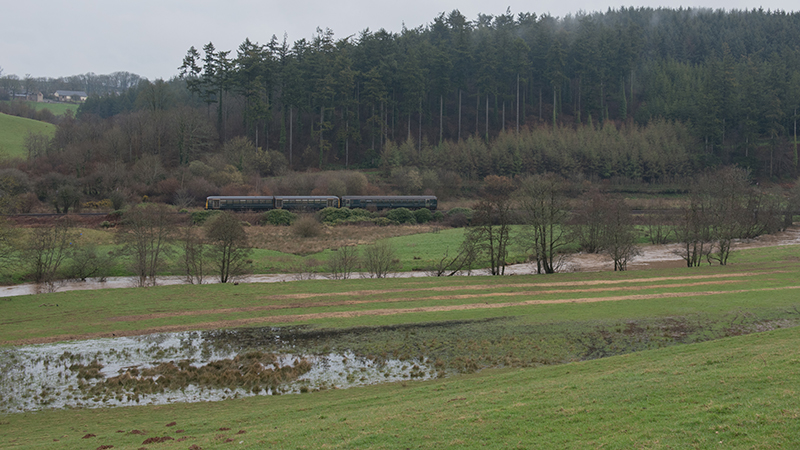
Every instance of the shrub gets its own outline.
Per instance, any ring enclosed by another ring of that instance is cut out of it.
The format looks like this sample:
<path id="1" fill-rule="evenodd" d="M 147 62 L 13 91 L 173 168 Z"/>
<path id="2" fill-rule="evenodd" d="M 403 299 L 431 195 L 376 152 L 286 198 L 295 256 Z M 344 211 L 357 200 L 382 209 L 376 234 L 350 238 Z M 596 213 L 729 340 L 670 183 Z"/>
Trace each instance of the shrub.
<path id="1" fill-rule="evenodd" d="M 319 217 L 321 222 L 328 223 L 335 223 L 347 220 L 351 217 L 351 210 L 348 208 L 338 208 L 328 207 L 323 209 L 319 213 Z"/>
<path id="2" fill-rule="evenodd" d="M 388 212 L 386 216 L 390 221 L 396 222 L 402 224 L 407 223 L 411 224 L 415 224 L 416 220 L 414 215 L 411 211 L 406 208 L 397 208 L 399 209 L 394 209 Z"/>
<path id="3" fill-rule="evenodd" d="M 357 217 L 362 218 L 371 218 L 375 215 L 373 213 L 365 209 L 361 208 L 358 208 L 350 210 L 350 217 L 353 218 Z"/>
<path id="4" fill-rule="evenodd" d="M 457 207 L 449 210 L 446 215 L 446 221 L 448 225 L 455 228 L 459 228 L 468 226 L 472 219 L 473 214 L 473 210 L 469 208 Z"/>
<path id="5" fill-rule="evenodd" d="M 422 224 L 429 222 L 433 219 L 433 215 L 429 209 L 424 208 L 417 210 L 413 213 L 416 223 Z"/>
<path id="6" fill-rule="evenodd" d="M 455 215 L 459 215 L 459 214 L 464 216 L 468 219 L 466 220 L 471 220 L 473 215 L 473 210 L 469 208 L 460 207 L 456 207 L 449 210 L 448 211 L 446 216 L 451 217 Z"/>
<path id="7" fill-rule="evenodd" d="M 437 212 L 433 213 L 433 220 L 437 222 L 442 222 L 444 219 L 444 213 L 443 213 L 440 211 L 435 211 Z"/>
<path id="8" fill-rule="evenodd" d="M 289 226 L 293 224 L 297 219 L 297 215 L 289 211 L 281 209 L 276 209 L 267 212 L 263 214 L 260 223 L 265 224 L 280 226 Z"/>
<path id="9" fill-rule="evenodd" d="M 117 223 L 121 221 L 124 213 L 122 210 L 116 210 L 106 215 L 105 220 L 110 222 L 113 223 Z"/>
<path id="10" fill-rule="evenodd" d="M 394 221 L 392 221 L 386 217 L 379 217 L 374 219 L 373 218 L 373 223 L 378 226 L 385 226 L 392 225 Z"/>
<path id="11" fill-rule="evenodd" d="M 125 204 L 125 198 L 124 194 L 116 190 L 109 193 L 108 198 L 111 201 L 113 210 L 119 210 L 123 208 Z"/>
<path id="12" fill-rule="evenodd" d="M 304 238 L 315 237 L 321 233 L 321 224 L 311 215 L 300 217 L 292 226 L 292 231 L 297 235 Z"/>
<path id="13" fill-rule="evenodd" d="M 462 228 L 468 226 L 470 221 L 465 214 L 458 214 L 448 215 L 446 219 L 446 223 L 451 227 L 456 228 Z"/>
<path id="14" fill-rule="evenodd" d="M 220 211 L 214 210 L 202 210 L 204 211 L 199 211 L 191 213 L 191 220 L 192 224 L 196 225 L 200 225 L 206 222 L 210 218 L 220 213 Z"/>
<path id="15" fill-rule="evenodd" d="M 86 209 L 113 209 L 113 202 L 109 199 L 104 199 L 99 201 L 90 201 L 83 203 L 82 207 Z"/>

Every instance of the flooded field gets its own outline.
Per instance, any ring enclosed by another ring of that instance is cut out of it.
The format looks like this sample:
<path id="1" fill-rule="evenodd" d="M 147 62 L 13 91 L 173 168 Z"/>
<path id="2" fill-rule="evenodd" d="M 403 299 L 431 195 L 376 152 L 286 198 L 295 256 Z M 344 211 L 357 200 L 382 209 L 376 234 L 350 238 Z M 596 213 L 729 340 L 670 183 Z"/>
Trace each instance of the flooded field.
<path id="1" fill-rule="evenodd" d="M 274 352 L 275 348 L 290 346 L 282 337 L 278 328 L 250 329 L 244 342 L 237 342 L 236 331 L 187 332 L 69 342 L 8 348 L 0 350 L 0 413 L 31 411 L 49 408 L 94 407 L 109 407 L 142 404 L 152 405 L 179 402 L 212 401 L 246 396 L 291 394 L 333 388 L 345 388 L 387 382 L 437 377 L 436 371 L 426 361 L 389 359 L 378 361 L 356 356 L 352 353 L 330 353 L 319 356 Z M 255 334 L 269 349 L 261 349 L 251 346 Z"/>
<path id="2" fill-rule="evenodd" d="M 112 277 L 101 281 L 90 279 L 83 281 L 60 281 L 49 287 L 35 284 L 24 284 L 0 287 L 0 297 L 6 297 L 38 294 L 56 291 L 91 290 L 95 289 L 126 288 L 136 287 L 136 277 Z M 642 245 L 640 255 L 628 263 L 629 270 L 638 270 L 657 267 L 682 267 L 686 265 L 680 254 L 680 244 Z M 606 255 L 578 253 L 566 256 L 562 263 L 561 272 L 590 272 L 613 270 L 613 263 Z M 734 242 L 734 250 L 750 248 L 800 244 L 800 229 L 792 229 L 754 239 Z M 271 283 L 313 279 L 322 280 L 332 278 L 328 273 L 303 273 L 301 274 L 265 274 L 242 277 L 239 281 L 243 283 Z M 505 274 L 510 275 L 536 274 L 536 263 L 525 263 L 506 266 Z M 158 285 L 177 285 L 186 283 L 185 277 L 176 276 L 158 277 Z M 424 271 L 391 273 L 389 277 L 425 277 L 430 275 Z M 490 275 L 488 268 L 458 275 Z M 366 277 L 367 274 L 354 273 L 353 278 Z M 206 282 L 213 283 L 217 281 L 212 277 L 208 277 Z"/>

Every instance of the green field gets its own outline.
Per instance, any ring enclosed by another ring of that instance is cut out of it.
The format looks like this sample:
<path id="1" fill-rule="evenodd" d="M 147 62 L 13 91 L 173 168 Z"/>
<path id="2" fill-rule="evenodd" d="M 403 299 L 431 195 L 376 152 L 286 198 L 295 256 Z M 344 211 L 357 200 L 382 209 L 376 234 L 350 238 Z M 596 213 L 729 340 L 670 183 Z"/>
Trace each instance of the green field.
<path id="1" fill-rule="evenodd" d="M 471 320 L 512 316 L 524 318 L 523 324 L 572 322 L 599 319 L 620 320 L 698 314 L 722 316 L 756 308 L 768 316 L 775 311 L 782 312 L 799 303 L 793 286 L 800 273 L 796 245 L 739 251 L 735 265 L 652 271 L 553 274 L 548 276 L 408 278 L 364 279 L 278 283 L 191 285 L 85 291 L 58 292 L 35 297 L 25 296 L 0 299 L 0 344 L 66 336 L 104 336 L 129 334 L 141 330 L 154 331 L 179 328 L 209 329 L 223 327 L 301 324 L 339 328 L 457 320 Z M 133 317 L 129 320 L 115 320 L 119 317 Z"/>
<path id="2" fill-rule="evenodd" d="M 489 370 L 470 375 L 424 382 L 409 382 L 298 395 L 255 397 L 212 403 L 179 404 L 154 407 L 47 411 L 0 416 L 0 444 L 4 448 L 59 448 L 70 449 L 107 448 L 140 448 L 147 439 L 167 437 L 171 439 L 146 448 L 173 449 L 259 448 L 338 449 L 477 448 L 553 449 L 574 448 L 740 448 L 755 449 L 796 448 L 800 443 L 800 401 L 797 397 L 800 329 L 796 328 L 559 366 L 509 370 Z"/>
<path id="3" fill-rule="evenodd" d="M 0 158 L 8 159 L 11 158 L 27 158 L 27 151 L 24 146 L 25 138 L 29 133 L 40 134 L 51 136 L 55 134 L 56 126 L 48 123 L 39 121 L 12 116 L 0 113 Z"/>
<path id="4" fill-rule="evenodd" d="M 54 293 L 0 300 L 0 343 L 8 344 L 176 330 L 284 326 L 298 337 L 294 351 L 321 352 L 350 349 L 358 355 L 402 358 L 426 357 L 447 375 L 431 381 L 398 383 L 294 395 L 253 397 L 208 403 L 97 409 L 54 410 L 0 416 L 0 445 L 4 448 L 173 448 L 265 448 L 712 448 L 795 448 L 800 442 L 800 401 L 797 396 L 800 308 L 798 246 L 742 250 L 734 265 L 616 273 L 578 273 L 544 276 L 476 277 L 293 282 L 275 284 L 178 286 Z M 156 444 L 145 440 L 165 437 L 172 439 Z"/>
<path id="5" fill-rule="evenodd" d="M 74 114 L 76 113 L 79 105 L 74 104 L 62 103 L 57 103 L 35 102 L 15 100 L 15 102 L 23 103 L 29 107 L 33 108 L 38 111 L 40 110 L 47 109 L 51 111 L 54 115 L 59 116 L 65 114 L 69 109 Z"/>

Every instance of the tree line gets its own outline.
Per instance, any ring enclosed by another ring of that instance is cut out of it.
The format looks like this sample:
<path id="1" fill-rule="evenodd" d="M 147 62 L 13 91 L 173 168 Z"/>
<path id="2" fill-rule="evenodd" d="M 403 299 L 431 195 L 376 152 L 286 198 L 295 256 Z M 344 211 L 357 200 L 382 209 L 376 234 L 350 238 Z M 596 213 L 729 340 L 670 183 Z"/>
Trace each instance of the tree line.
<path id="1" fill-rule="evenodd" d="M 236 134 L 246 134 L 258 146 L 282 151 L 292 163 L 299 157 L 305 166 L 372 164 L 389 143 L 410 141 L 418 149 L 473 137 L 487 142 L 504 132 L 547 123 L 557 126 L 590 125 L 612 120 L 644 126 L 657 119 L 675 120 L 689 127 L 701 153 L 715 163 L 737 163 L 770 176 L 796 174 L 795 125 L 800 98 L 800 14 L 758 10 L 729 12 L 695 9 L 622 8 L 618 10 L 557 18 L 526 13 L 477 16 L 472 22 L 457 11 L 437 16 L 430 24 L 396 33 L 365 30 L 356 36 L 335 39 L 332 31 L 318 29 L 314 38 L 291 43 L 275 38 L 263 45 L 246 39 L 235 51 L 218 49 L 211 43 L 189 49 L 180 67 L 180 76 L 195 99 L 203 103 L 215 123 L 221 142 Z"/>
<path id="2" fill-rule="evenodd" d="M 15 74 L 3 74 L 4 70 L 0 66 L 0 100 L 11 100 L 15 94 L 32 94 L 40 91 L 45 98 L 53 99 L 53 94 L 58 90 L 83 91 L 90 95 L 104 95 L 113 93 L 119 94 L 136 87 L 139 83 L 145 79 L 134 73 L 123 71 L 99 75 L 91 72 L 84 74 L 62 77 L 36 77 L 26 74 L 22 77 Z"/>
<path id="3" fill-rule="evenodd" d="M 515 247 L 526 253 L 530 261 L 536 263 L 536 273 L 554 273 L 564 269 L 567 256 L 572 252 L 603 253 L 609 258 L 615 271 L 626 270 L 628 263 L 639 254 L 641 237 L 646 236 L 653 245 L 676 241 L 681 246 L 675 251 L 690 268 L 715 262 L 725 266 L 737 241 L 775 232 L 791 225 L 791 219 L 800 206 L 800 190 L 794 189 L 787 199 L 781 193 L 752 184 L 747 170 L 729 166 L 701 174 L 688 187 L 689 195 L 685 205 L 671 212 L 660 211 L 637 218 L 622 198 L 593 187 L 585 190 L 552 173 L 529 175 L 519 180 L 493 175 L 487 177 L 483 184 L 481 199 L 470 212 L 469 223 L 461 249 L 455 256 L 445 255 L 438 265 L 434 275 L 454 274 L 471 268 L 488 266 L 492 275 L 503 275 L 511 249 Z M 519 232 L 512 233 L 511 225 L 519 225 Z"/>

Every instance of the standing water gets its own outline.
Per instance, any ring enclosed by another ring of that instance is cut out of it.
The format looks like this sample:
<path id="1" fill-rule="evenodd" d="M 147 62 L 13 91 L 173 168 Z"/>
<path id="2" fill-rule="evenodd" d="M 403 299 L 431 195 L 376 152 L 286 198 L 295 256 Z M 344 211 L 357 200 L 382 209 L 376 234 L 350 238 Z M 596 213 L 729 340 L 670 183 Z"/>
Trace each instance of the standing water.
<path id="1" fill-rule="evenodd" d="M 437 377 L 436 372 L 427 361 L 371 360 L 349 352 L 320 355 L 300 355 L 289 353 L 270 353 L 230 342 L 230 335 L 237 332 L 228 330 L 224 344 L 215 339 L 215 332 L 181 332 L 14 347 L 0 350 L 0 413 L 31 411 L 49 408 L 82 407 L 106 407 L 142 404 L 154 405 L 181 402 L 213 401 L 248 396 L 298 393 L 333 388 L 345 388 L 386 382 Z M 266 337 L 277 341 L 278 347 L 283 345 L 279 329 L 269 328 L 263 330 Z"/>

